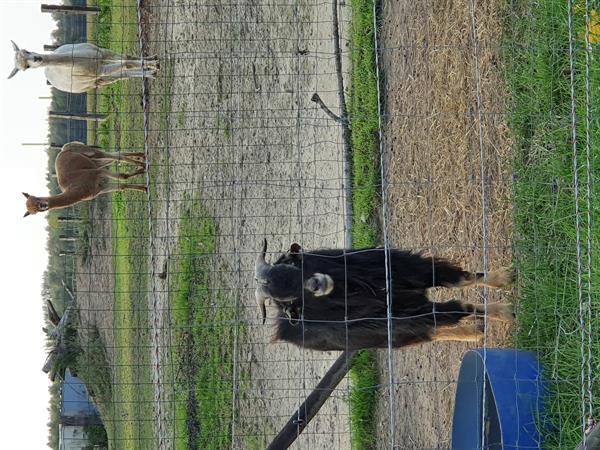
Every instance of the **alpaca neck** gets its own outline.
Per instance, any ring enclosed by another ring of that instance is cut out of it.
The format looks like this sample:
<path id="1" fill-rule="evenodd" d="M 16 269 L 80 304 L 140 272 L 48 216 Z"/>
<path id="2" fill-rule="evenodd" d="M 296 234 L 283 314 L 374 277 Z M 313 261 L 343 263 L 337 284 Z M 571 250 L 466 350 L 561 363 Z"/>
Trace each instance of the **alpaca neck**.
<path id="1" fill-rule="evenodd" d="M 53 196 L 45 197 L 41 199 L 48 201 L 49 209 L 59 209 L 71 206 L 76 203 L 85 199 L 84 197 L 75 193 L 71 192 L 66 192 Z"/>
<path id="2" fill-rule="evenodd" d="M 50 66 L 54 67 L 59 66 L 72 66 L 79 61 L 90 59 L 75 56 L 69 53 L 65 54 L 60 54 L 50 53 L 52 54 L 36 55 L 34 56 L 40 56 L 42 60 L 41 59 L 40 67 L 46 67 Z"/>

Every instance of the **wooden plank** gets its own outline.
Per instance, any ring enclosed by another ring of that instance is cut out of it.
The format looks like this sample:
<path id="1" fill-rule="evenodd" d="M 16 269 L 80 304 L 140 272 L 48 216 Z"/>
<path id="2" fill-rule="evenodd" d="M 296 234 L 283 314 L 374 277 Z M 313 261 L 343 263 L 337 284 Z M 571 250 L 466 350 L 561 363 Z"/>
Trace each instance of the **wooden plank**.
<path id="1" fill-rule="evenodd" d="M 52 118 L 74 120 L 99 121 L 104 121 L 107 117 L 105 114 L 89 113 L 82 113 L 76 114 L 63 112 L 49 111 L 49 117 Z"/>
<path id="2" fill-rule="evenodd" d="M 346 351 L 341 354 L 298 410 L 294 413 L 284 427 L 267 448 L 267 450 L 280 450 L 289 448 L 318 412 L 322 406 L 337 386 L 345 376 L 352 365 L 352 360 L 359 351 Z"/>

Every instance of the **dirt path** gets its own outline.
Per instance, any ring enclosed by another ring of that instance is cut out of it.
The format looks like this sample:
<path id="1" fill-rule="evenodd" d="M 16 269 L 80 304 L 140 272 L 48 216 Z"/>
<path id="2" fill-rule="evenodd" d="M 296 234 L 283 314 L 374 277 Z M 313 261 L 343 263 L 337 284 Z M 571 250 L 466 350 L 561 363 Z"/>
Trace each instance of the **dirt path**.
<path id="1" fill-rule="evenodd" d="M 506 110 L 500 69 L 497 64 L 500 33 L 501 2 L 477 2 L 476 17 L 478 45 L 477 65 L 474 56 L 470 2 L 461 0 L 415 2 L 383 0 L 382 11 L 382 40 L 386 106 L 385 145 L 389 153 L 388 168 L 390 219 L 388 227 L 393 245 L 420 250 L 454 259 L 471 269 L 483 269 L 485 255 L 490 268 L 510 265 L 511 232 L 509 167 L 511 146 L 503 114 Z M 440 343 L 401 351 L 379 353 L 382 385 L 378 413 L 378 440 L 384 448 L 391 444 L 393 429 L 396 448 L 409 449 L 448 448 L 456 379 L 461 355 L 472 346 L 460 343 Z M 460 298 L 482 302 L 483 291 L 441 291 L 435 296 L 439 299 Z M 506 339 L 506 327 L 493 323 L 487 331 L 487 346 L 498 346 Z M 507 301 L 506 293 L 496 291 L 489 294 L 488 301 Z M 388 357 L 392 357 L 393 377 L 388 372 Z M 479 72 L 479 89 L 477 84 L 476 67 Z"/>
<path id="2" fill-rule="evenodd" d="M 217 224 L 217 255 L 213 282 L 215 296 L 225 297 L 237 313 L 246 330 L 232 346 L 238 362 L 234 411 L 234 448 L 264 448 L 329 367 L 337 355 L 302 351 L 287 345 L 270 344 L 270 327 L 260 325 L 254 299 L 253 265 L 263 235 L 268 237 L 270 252 L 284 252 L 293 241 L 310 248 L 343 244 L 343 208 L 341 142 L 339 126 L 326 118 L 309 100 L 313 92 L 319 92 L 327 103 L 337 110 L 335 70 L 332 54 L 329 4 L 227 3 L 211 5 L 186 4 L 169 7 L 170 1 L 154 1 L 146 6 L 150 53 L 157 53 L 165 64 L 163 70 L 167 75 L 172 68 L 172 78 L 159 80 L 152 84 L 151 129 L 167 128 L 165 141 L 157 140 L 158 133 L 150 133 L 150 152 L 160 171 L 156 188 L 156 253 L 163 257 L 176 251 L 179 217 L 188 203 L 197 198 Z M 300 440 L 299 448 L 348 448 L 349 442 L 347 411 L 343 386 Z M 169 361 L 167 292 L 157 292 L 157 311 L 165 311 L 161 360 Z M 162 396 L 168 418 L 172 394 L 166 386 Z M 161 114 L 160 110 L 171 110 L 170 115 Z"/>

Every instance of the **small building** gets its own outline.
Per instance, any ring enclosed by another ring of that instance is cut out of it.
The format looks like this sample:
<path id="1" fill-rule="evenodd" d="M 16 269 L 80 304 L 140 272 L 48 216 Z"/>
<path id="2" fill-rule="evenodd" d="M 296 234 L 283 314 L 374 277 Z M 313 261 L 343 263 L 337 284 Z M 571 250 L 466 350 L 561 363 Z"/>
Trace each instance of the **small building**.
<path id="1" fill-rule="evenodd" d="M 102 426 L 102 424 L 99 413 L 96 407 L 90 399 L 85 385 L 82 380 L 74 376 L 67 369 L 61 388 L 60 416 L 59 417 L 59 450 L 81 450 L 89 447 L 90 443 L 83 428 L 92 425 Z"/>

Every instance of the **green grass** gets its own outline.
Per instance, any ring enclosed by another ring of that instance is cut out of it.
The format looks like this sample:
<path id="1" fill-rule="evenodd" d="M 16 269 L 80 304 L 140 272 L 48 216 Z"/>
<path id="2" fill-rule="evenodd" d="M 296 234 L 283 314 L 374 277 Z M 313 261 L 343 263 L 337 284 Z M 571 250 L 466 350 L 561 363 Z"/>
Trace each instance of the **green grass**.
<path id="1" fill-rule="evenodd" d="M 111 447 L 149 449 L 154 448 L 153 411 L 153 390 L 152 386 L 148 313 L 148 301 L 146 291 L 148 284 L 148 249 L 149 235 L 146 198 L 142 193 L 128 191 L 124 193 L 114 193 L 111 197 L 112 229 L 112 247 L 114 271 L 114 340 L 115 366 L 112 373 L 112 398 L 109 405 L 105 405 L 102 409 L 108 417 L 103 417 Z M 99 125 L 95 137 L 99 145 L 110 150 L 137 151 L 143 148 L 143 118 L 139 102 L 140 80 L 130 80 L 103 88 L 94 100 L 98 111 L 113 114 Z M 108 0 L 101 0 L 100 4 L 102 11 L 95 31 L 98 45 L 128 54 L 137 54 L 137 16 L 134 1 L 120 2 L 117 6 Z M 144 183 L 141 177 L 131 181 L 137 183 Z"/>
<path id="2" fill-rule="evenodd" d="M 203 215 L 198 201 L 188 199 L 180 224 L 178 249 L 173 254 L 168 268 L 170 276 L 170 299 L 173 315 L 173 364 L 167 364 L 163 373 L 163 385 L 174 387 L 174 403 L 166 415 L 174 418 L 176 448 L 218 449 L 230 447 L 233 392 L 233 311 L 226 300 L 208 290 L 212 265 L 209 256 L 214 252 L 215 226 L 211 219 Z M 147 287 L 148 220 L 144 196 L 128 192 L 112 194 L 113 246 L 115 277 L 115 309 L 114 324 L 116 363 L 113 375 L 113 401 L 108 409 L 108 436 L 113 446 L 123 443 L 129 448 L 151 448 L 154 444 L 154 432 L 152 426 L 152 382 L 150 374 L 147 299 L 138 287 Z M 143 148 L 143 118 L 139 104 L 140 83 L 137 79 L 104 87 L 99 96 L 88 104 L 112 115 L 100 124 L 93 135 L 101 147 L 126 151 Z M 96 30 L 98 44 L 128 54 L 138 54 L 135 8 L 102 0 L 103 14 Z M 168 118 L 171 111 L 171 92 L 173 67 L 167 59 L 163 65 L 165 95 L 155 101 L 160 113 L 158 120 L 159 133 L 164 134 L 168 127 Z M 169 170 L 151 169 L 151 179 L 163 184 L 169 182 Z"/>
<path id="3" fill-rule="evenodd" d="M 519 275 L 518 328 L 514 340 L 517 347 L 536 351 L 545 367 L 545 375 L 552 393 L 546 406 L 548 412 L 545 442 L 547 448 L 574 448 L 581 439 L 581 332 L 578 320 L 578 305 L 574 181 L 571 129 L 571 93 L 566 2 L 555 0 L 534 3 L 516 0 L 509 2 L 504 40 L 506 77 L 513 103 L 509 121 L 515 137 L 514 174 L 515 257 Z M 577 124 L 579 159 L 578 163 L 581 195 L 583 257 L 586 262 L 587 221 L 585 154 L 585 62 L 584 41 L 577 35 L 584 30 L 583 13 L 575 12 Z M 599 173 L 600 129 L 598 99 L 600 95 L 600 67 L 592 61 L 591 85 L 592 99 L 592 122 L 590 130 L 592 146 L 592 173 Z M 595 184 L 591 204 L 592 221 L 598 223 L 600 208 L 599 188 Z M 596 230 L 591 234 L 594 261 L 600 247 L 600 236 Z M 600 341 L 594 337 L 592 352 L 595 358 L 600 354 Z M 596 44 L 592 51 L 595 62 L 600 56 L 600 47 Z M 597 296 L 592 296 L 593 308 L 598 311 L 600 301 Z M 594 330 L 600 325 L 600 317 L 594 314 L 593 323 Z M 592 276 L 592 282 L 597 285 L 600 280 L 597 270 Z M 584 299 L 587 299 L 587 277 L 584 276 Z M 600 393 L 595 386 L 594 391 L 597 400 Z M 596 400 L 594 410 L 600 406 L 600 402 Z M 598 2 L 592 2 L 595 8 L 599 8 Z M 597 359 L 593 370 L 598 371 Z"/>
<path id="4" fill-rule="evenodd" d="M 233 395 L 233 363 L 234 311 L 229 301 L 221 296 L 212 284 L 211 278 L 214 267 L 215 237 L 216 229 L 213 220 L 206 216 L 197 201 L 188 201 L 188 208 L 183 211 L 180 227 L 178 249 L 173 255 L 170 270 L 175 274 L 170 288 L 177 353 L 176 358 L 179 375 L 176 385 L 176 448 L 216 449 L 229 448 L 231 444 L 231 430 Z"/>
<path id="5" fill-rule="evenodd" d="M 372 0 L 352 0 L 351 35 L 351 87 L 348 111 L 350 117 L 351 131 L 353 192 L 352 197 L 353 210 L 352 237 L 354 248 L 375 247 L 379 242 L 379 229 L 377 221 L 377 213 L 380 203 L 379 151 L 377 135 L 378 121 L 377 85 L 373 36 L 374 32 Z M 350 410 L 353 448 L 362 449 L 375 448 L 375 407 L 377 399 L 378 374 L 375 353 L 371 351 L 361 351 L 354 360 L 350 375 L 351 386 L 350 397 Z"/>
<path id="6" fill-rule="evenodd" d="M 378 119 L 377 85 L 374 44 L 373 40 L 374 28 L 372 2 L 368 0 L 352 0 L 351 33 L 351 87 L 348 110 L 351 124 L 353 194 L 352 198 L 353 210 L 353 247 L 360 248 L 377 245 L 379 241 L 379 228 L 377 222 L 378 207 L 380 203 L 381 187 L 379 171 Z"/>

